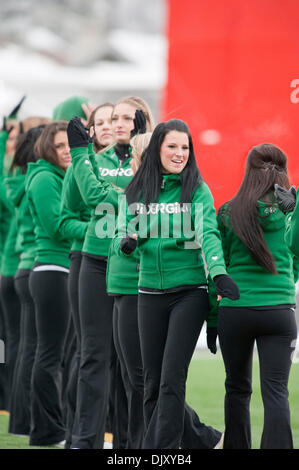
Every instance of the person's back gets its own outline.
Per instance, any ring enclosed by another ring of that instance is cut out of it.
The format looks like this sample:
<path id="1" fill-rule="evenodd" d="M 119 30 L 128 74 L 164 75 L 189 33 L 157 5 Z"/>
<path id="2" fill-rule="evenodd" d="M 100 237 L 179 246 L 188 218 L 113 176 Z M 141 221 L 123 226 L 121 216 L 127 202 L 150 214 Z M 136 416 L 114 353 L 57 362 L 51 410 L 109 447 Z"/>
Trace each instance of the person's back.
<path id="1" fill-rule="evenodd" d="M 273 449 L 278 448 L 293 448 L 288 397 L 288 380 L 297 331 L 294 312 L 295 300 L 295 282 L 297 278 L 297 260 L 284 242 L 286 217 L 280 210 L 273 193 L 275 184 L 288 188 L 287 157 L 279 148 L 271 144 L 263 144 L 255 147 L 249 152 L 244 179 L 238 192 L 233 199 L 220 208 L 218 215 L 218 222 L 223 244 L 223 249 L 228 273 L 238 285 L 241 297 L 232 304 L 228 299 L 221 299 L 218 320 L 218 334 L 226 371 L 225 422 L 224 448 L 251 448 L 250 408 L 253 350 L 256 343 L 260 366 L 260 379 L 264 410 L 264 425 L 261 442 L 261 448 Z"/>
<path id="2" fill-rule="evenodd" d="M 246 246 L 234 232 L 227 213 L 228 205 L 226 204 L 220 208 L 217 218 L 219 228 L 222 234 L 224 253 L 228 260 L 227 271 L 233 278 L 239 287 L 240 293 L 240 299 L 233 301 L 227 298 L 223 298 L 220 303 L 221 306 L 242 306 L 293 305 L 296 303 L 295 298 L 295 283 L 297 280 L 294 273 L 293 264 L 298 264 L 298 260 L 293 255 L 284 242 L 285 230 L 287 221 L 287 217 L 280 211 L 277 202 L 270 202 L 258 201 L 257 207 L 259 216 L 258 219 L 263 232 L 265 242 L 275 261 L 275 265 L 278 273 L 274 276 L 271 272 L 267 271 L 254 260 Z"/>

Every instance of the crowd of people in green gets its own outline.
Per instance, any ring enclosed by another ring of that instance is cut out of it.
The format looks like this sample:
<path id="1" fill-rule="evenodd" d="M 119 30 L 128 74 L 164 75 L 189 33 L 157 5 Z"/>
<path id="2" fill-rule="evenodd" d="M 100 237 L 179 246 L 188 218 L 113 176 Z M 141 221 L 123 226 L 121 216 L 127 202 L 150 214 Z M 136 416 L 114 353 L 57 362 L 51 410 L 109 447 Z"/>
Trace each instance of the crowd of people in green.
<path id="1" fill-rule="evenodd" d="M 245 173 L 238 192 L 216 212 L 212 193 L 200 172 L 200 154 L 196 156 L 191 134 L 186 122 L 176 119 L 155 123 L 149 104 L 138 96 L 123 96 L 115 103 L 92 104 L 86 97 L 72 96 L 56 106 L 51 117 L 30 116 L 20 120 L 18 115 L 24 99 L 4 118 L 0 138 L 0 234 L 1 238 L 0 335 L 5 345 L 5 362 L 0 365 L 0 408 L 9 411 L 9 433 L 27 436 L 31 446 L 60 446 L 66 449 L 103 449 L 106 433 L 113 434 L 113 449 L 251 449 L 250 407 L 253 351 L 256 344 L 260 367 L 260 384 L 264 409 L 264 422 L 261 444 L 262 449 L 293 449 L 288 389 L 289 375 L 297 336 L 295 286 L 298 279 L 299 223 L 296 188 L 289 183 L 286 154 L 274 144 L 257 142 L 247 155 Z M 201 422 L 198 415 L 185 401 L 188 368 L 204 323 L 207 331 L 207 349 L 216 355 L 218 340 L 225 367 L 225 429 L 219 430 Z"/>

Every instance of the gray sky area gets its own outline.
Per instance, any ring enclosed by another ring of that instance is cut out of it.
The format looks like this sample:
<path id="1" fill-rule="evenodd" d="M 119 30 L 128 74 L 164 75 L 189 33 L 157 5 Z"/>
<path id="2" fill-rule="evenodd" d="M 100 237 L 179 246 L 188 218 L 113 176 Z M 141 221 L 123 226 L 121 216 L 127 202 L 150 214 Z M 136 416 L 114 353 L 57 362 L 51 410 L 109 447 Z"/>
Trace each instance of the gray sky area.
<path id="1" fill-rule="evenodd" d="M 157 116 L 163 87 L 166 79 L 167 51 L 167 43 L 165 35 L 166 21 L 166 0 L 152 0 L 148 2 L 141 0 L 40 0 L 11 0 L 0 4 L 1 29 L 0 34 L 0 113 L 4 115 L 19 96 L 27 95 L 22 112 L 27 115 L 34 113 L 50 115 L 54 106 L 60 101 L 73 94 L 88 96 L 96 105 L 108 100 L 113 101 L 122 96 L 136 94 L 146 99 L 152 107 L 154 115 Z"/>

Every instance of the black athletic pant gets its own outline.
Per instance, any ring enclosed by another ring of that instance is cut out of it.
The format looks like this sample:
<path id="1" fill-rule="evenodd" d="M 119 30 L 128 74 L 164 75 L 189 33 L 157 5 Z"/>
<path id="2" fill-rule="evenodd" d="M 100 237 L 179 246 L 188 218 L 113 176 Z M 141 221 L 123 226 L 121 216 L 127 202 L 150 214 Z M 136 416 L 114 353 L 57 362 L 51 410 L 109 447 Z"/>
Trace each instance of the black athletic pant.
<path id="1" fill-rule="evenodd" d="M 74 431 L 74 422 L 75 416 L 77 395 L 78 373 L 80 364 L 81 348 L 81 332 L 79 312 L 79 276 L 82 260 L 82 256 L 80 252 L 71 253 L 71 259 L 69 276 L 68 281 L 68 289 L 71 312 L 71 320 L 74 333 L 75 349 L 72 363 L 71 363 L 69 371 L 69 378 L 66 390 L 66 443 L 65 448 L 69 448 L 72 440 L 72 435 Z"/>
<path id="2" fill-rule="evenodd" d="M 73 434 L 72 447 L 87 449 L 96 449 L 103 448 L 104 437 L 108 406 L 110 357 L 111 351 L 112 329 L 113 299 L 106 293 L 106 261 L 83 254 L 79 278 L 79 306 L 81 333 L 81 359 L 78 380 L 77 401 L 75 423 L 76 434 Z"/>
<path id="3" fill-rule="evenodd" d="M 143 406 L 143 396 L 144 392 L 143 375 L 143 367 L 140 346 L 140 341 L 138 323 L 138 296 L 133 295 L 115 297 L 114 320 L 114 335 L 118 340 L 118 351 L 127 373 L 128 380 L 123 380 L 127 390 L 129 415 L 128 440 L 128 448 L 138 448 L 142 447 L 144 429 Z M 184 403 L 184 415 L 183 432 L 181 442 L 181 448 L 186 449 L 212 449 L 219 441 L 221 437 L 221 433 L 213 428 L 204 424 L 200 421 L 198 416 L 190 406 Z"/>
<path id="4" fill-rule="evenodd" d="M 185 391 L 188 369 L 202 326 L 206 317 L 209 305 L 207 292 L 203 289 L 192 289 L 168 294 L 139 294 L 138 319 L 144 379 L 144 412 L 145 432 L 143 448 L 158 448 L 162 449 L 171 448 L 178 449 L 181 445 L 184 430 L 185 408 Z"/>
<path id="5" fill-rule="evenodd" d="M 8 405 L 8 399 L 9 395 L 8 390 L 8 376 L 7 365 L 5 362 L 5 355 L 6 333 L 6 327 L 5 323 L 4 310 L 2 306 L 1 293 L 0 289 L 0 410 L 8 410 L 9 406 Z"/>
<path id="6" fill-rule="evenodd" d="M 62 370 L 62 404 L 63 420 L 66 424 L 68 419 L 69 405 L 69 392 L 68 387 L 69 381 L 75 367 L 76 341 L 73 319 L 70 314 L 64 345 L 63 351 Z M 66 430 L 66 436 L 67 434 L 67 428 Z"/>
<path id="7" fill-rule="evenodd" d="M 41 446 L 54 444 L 65 439 L 65 428 L 63 420 L 61 399 L 62 395 L 62 364 L 65 340 L 70 314 L 67 286 L 68 280 L 68 274 L 60 271 L 32 271 L 29 280 L 29 288 L 35 303 L 37 338 L 37 347 L 32 376 L 32 398 L 31 403 L 32 409 L 31 420 L 30 445 L 36 445 Z"/>
<path id="8" fill-rule="evenodd" d="M 21 308 L 19 298 L 15 288 L 13 276 L 1 276 L 1 297 L 4 317 L 5 329 L 5 365 L 7 377 L 8 408 L 10 410 L 10 401 L 14 371 L 16 363 L 18 351 L 20 335 L 20 324 Z"/>
<path id="9" fill-rule="evenodd" d="M 112 337 L 111 350 L 110 375 L 109 385 L 108 410 L 106 425 L 106 431 L 110 425 L 113 436 L 113 449 L 123 449 L 127 448 L 128 428 L 128 407 L 126 391 L 124 384 L 124 375 L 126 373 L 121 366 L 120 361 L 115 346 L 113 338 Z"/>
<path id="10" fill-rule="evenodd" d="M 122 295 L 115 297 L 114 303 L 113 320 L 113 333 L 114 341 L 122 372 L 123 383 L 126 391 L 127 405 L 127 441 L 126 448 L 131 449 L 136 449 L 141 448 L 144 428 L 143 421 L 143 378 L 138 325 L 138 295 Z M 124 420 L 124 413 L 118 410 L 119 419 Z"/>
<path id="11" fill-rule="evenodd" d="M 253 308 L 235 308 L 221 307 L 219 311 L 218 327 L 220 344 L 226 370 L 225 423 L 225 429 L 224 448 L 249 449 L 251 445 L 250 416 L 249 408 L 252 390 L 251 386 L 252 378 L 252 364 L 254 344 L 256 342 L 259 360 L 261 392 L 264 406 L 264 425 L 261 443 L 261 449 L 292 449 L 293 445 L 288 397 L 288 382 L 291 363 L 291 355 L 294 350 L 297 330 L 293 308 L 270 309 L 265 310 Z"/>
<path id="12" fill-rule="evenodd" d="M 29 286 L 29 276 L 32 270 L 18 270 L 15 276 L 15 288 L 20 300 L 21 308 L 20 338 L 17 361 L 14 373 L 12 390 L 11 395 L 10 418 L 9 423 L 9 432 L 16 434 L 29 435 L 31 418 L 30 408 L 31 388 L 31 380 L 32 370 L 36 349 L 36 334 L 35 313 L 34 302 L 30 293 Z"/>

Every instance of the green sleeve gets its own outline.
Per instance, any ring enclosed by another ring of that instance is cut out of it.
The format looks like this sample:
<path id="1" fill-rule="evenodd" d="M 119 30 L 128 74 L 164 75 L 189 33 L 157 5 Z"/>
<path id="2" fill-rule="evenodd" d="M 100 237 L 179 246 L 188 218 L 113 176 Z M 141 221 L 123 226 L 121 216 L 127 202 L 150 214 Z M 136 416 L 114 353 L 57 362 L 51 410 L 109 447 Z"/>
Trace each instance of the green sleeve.
<path id="1" fill-rule="evenodd" d="M 93 147 L 93 144 L 89 144 L 88 149 L 88 153 L 89 159 L 91 163 L 94 173 L 97 179 L 101 178 L 100 177 L 100 175 L 98 165 L 96 161 L 95 154 Z"/>
<path id="2" fill-rule="evenodd" d="M 84 203 L 76 181 L 73 170 L 73 166 L 71 164 L 67 170 L 66 174 L 64 178 L 62 191 L 61 202 L 63 208 L 63 206 L 71 211 L 76 212 Z"/>
<path id="3" fill-rule="evenodd" d="M 7 196 L 7 188 L 5 184 L 5 178 L 1 177 L 3 178 L 0 178 L 0 198 L 3 206 L 4 206 L 8 213 L 13 214 L 14 214 L 15 208 L 13 204 L 9 198 Z"/>
<path id="4" fill-rule="evenodd" d="M 84 239 L 87 230 L 88 222 L 82 221 L 78 218 L 78 214 L 71 211 L 65 207 L 61 207 L 61 218 L 59 227 L 61 234 L 64 239 L 77 239 L 81 240 Z"/>
<path id="5" fill-rule="evenodd" d="M 216 275 L 227 274 L 224 259 L 220 234 L 216 218 L 216 214 L 212 195 L 208 187 L 205 183 L 203 183 L 197 190 L 194 198 L 192 202 L 192 208 L 195 214 L 195 225 L 196 239 L 202 246 L 203 251 L 208 270 L 213 279 Z"/>
<path id="6" fill-rule="evenodd" d="M 86 230 L 86 223 L 80 221 L 73 218 L 73 214 L 66 209 L 62 217 L 61 212 L 61 186 L 53 174 L 51 175 L 47 172 L 40 172 L 33 180 L 29 191 L 30 197 L 35 209 L 36 214 L 43 229 L 49 237 L 59 241 L 65 239 L 71 240 L 84 238 Z"/>
<path id="7" fill-rule="evenodd" d="M 130 214 L 126 197 L 127 196 L 123 195 L 119 199 L 119 211 L 116 223 L 115 232 L 114 237 L 112 241 L 113 248 L 115 252 L 118 256 L 127 256 L 125 257 L 132 256 L 126 254 L 121 251 L 120 246 L 122 240 L 126 235 L 130 234 L 132 235 L 136 233 L 136 228 L 137 226 L 135 216 L 136 215 Z"/>
<path id="8" fill-rule="evenodd" d="M 4 157 L 5 157 L 6 149 L 6 143 L 8 138 L 8 134 L 7 132 L 2 130 L 1 132 L 0 130 L 0 176 L 3 175 Z"/>
<path id="9" fill-rule="evenodd" d="M 96 208 L 101 203 L 109 203 L 116 207 L 118 206 L 118 195 L 120 194 L 113 186 L 102 179 L 98 179 L 95 174 L 89 158 L 88 148 L 84 147 L 71 149 L 72 162 L 74 175 L 84 202 L 89 208 Z"/>
<path id="10" fill-rule="evenodd" d="M 285 241 L 288 246 L 293 253 L 294 255 L 299 256 L 299 198 L 298 200 L 299 194 L 299 187 L 297 190 L 297 202 L 294 210 L 291 215 L 288 216 L 285 235 Z"/>
<path id="11" fill-rule="evenodd" d="M 208 277 L 208 288 L 209 306 L 209 310 L 207 318 L 207 327 L 216 327 L 218 322 L 218 318 L 219 302 L 217 299 L 217 295 L 216 291 L 215 284 L 210 275 Z M 227 267 L 229 263 L 229 256 L 227 243 L 226 228 L 218 211 L 217 218 L 217 222 L 219 231 L 221 238 L 224 257 L 225 262 Z"/>

